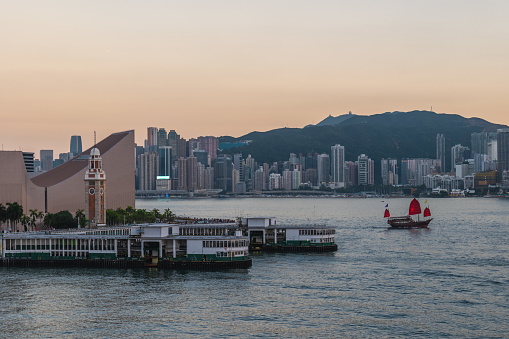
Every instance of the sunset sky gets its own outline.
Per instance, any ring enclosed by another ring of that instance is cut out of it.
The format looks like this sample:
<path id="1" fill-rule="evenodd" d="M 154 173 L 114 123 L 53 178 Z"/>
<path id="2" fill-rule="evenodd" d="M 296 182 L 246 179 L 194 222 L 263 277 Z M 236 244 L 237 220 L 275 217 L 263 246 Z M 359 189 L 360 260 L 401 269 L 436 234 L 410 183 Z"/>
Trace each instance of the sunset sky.
<path id="1" fill-rule="evenodd" d="M 113 1 L 4 1 L 0 5 L 0 142 L 4 150 L 21 149 L 38 153 L 40 149 L 54 149 L 55 153 L 68 152 L 71 134 L 82 135 L 84 148 L 92 146 L 94 129 L 99 140 L 114 132 L 135 129 L 137 142 L 143 144 L 148 126 L 172 128 L 186 138 L 208 135 L 240 136 L 254 130 L 263 131 L 284 127 L 300 127 L 351 111 L 360 115 L 421 109 L 483 118 L 494 123 L 509 124 L 509 1 L 448 0 L 444 1 L 373 0 L 341 1 L 262 0 L 146 1 L 123 0 Z"/>

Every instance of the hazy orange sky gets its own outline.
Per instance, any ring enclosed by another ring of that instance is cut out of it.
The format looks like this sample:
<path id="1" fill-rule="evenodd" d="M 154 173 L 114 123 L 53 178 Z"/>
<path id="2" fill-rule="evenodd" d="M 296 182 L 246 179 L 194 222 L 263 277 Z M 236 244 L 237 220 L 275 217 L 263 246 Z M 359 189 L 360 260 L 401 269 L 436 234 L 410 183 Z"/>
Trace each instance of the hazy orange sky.
<path id="1" fill-rule="evenodd" d="M 208 135 L 240 136 L 254 130 L 264 131 L 282 127 L 300 127 L 323 120 L 329 113 L 335 116 L 351 112 L 361 115 L 432 108 L 436 112 L 461 114 L 466 117 L 480 117 L 492 122 L 509 125 L 509 36 L 509 1 L 446 0 L 434 1 L 381 1 L 373 0 L 341 1 L 260 0 L 200 1 L 66 1 L 18 1 L 0 2 L 0 142 L 5 150 L 21 149 L 38 153 L 40 149 L 54 149 L 56 154 L 69 151 L 70 135 L 82 135 L 84 149 L 91 146 L 95 129 L 99 140 L 114 132 L 135 129 L 137 142 L 143 145 L 148 125 L 173 129 L 186 138 Z"/>

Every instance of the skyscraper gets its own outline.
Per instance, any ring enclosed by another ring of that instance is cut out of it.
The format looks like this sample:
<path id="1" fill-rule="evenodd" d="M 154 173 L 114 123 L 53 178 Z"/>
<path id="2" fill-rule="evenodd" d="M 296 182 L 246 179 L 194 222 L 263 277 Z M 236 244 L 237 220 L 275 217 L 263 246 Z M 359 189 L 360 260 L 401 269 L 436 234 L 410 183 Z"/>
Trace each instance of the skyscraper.
<path id="1" fill-rule="evenodd" d="M 440 170 L 441 174 L 446 172 L 445 151 L 445 136 L 442 134 L 437 134 L 436 141 L 436 159 L 440 160 L 440 166 L 441 166 Z"/>
<path id="2" fill-rule="evenodd" d="M 324 184 L 327 185 L 330 179 L 330 158 L 328 154 L 320 154 L 322 155 L 318 155 L 317 162 L 318 181 L 318 185 Z"/>
<path id="3" fill-rule="evenodd" d="M 70 152 L 75 156 L 82 153 L 82 143 L 81 136 L 77 135 L 73 135 L 72 137 L 71 135 L 70 146 Z"/>
<path id="4" fill-rule="evenodd" d="M 164 128 L 160 128 L 157 133 L 157 144 L 159 147 L 168 146 L 169 146 L 169 144 L 167 134 L 165 129 Z"/>
<path id="5" fill-rule="evenodd" d="M 221 189 L 227 192 L 232 192 L 232 169 L 233 171 L 232 159 L 230 155 L 221 154 L 216 158 L 214 167 L 215 171 L 214 170 L 215 176 L 216 188 Z"/>
<path id="6" fill-rule="evenodd" d="M 40 155 L 41 167 L 42 171 L 47 171 L 52 169 L 53 167 L 53 150 L 40 150 Z"/>
<path id="7" fill-rule="evenodd" d="M 171 178 L 171 171 L 172 161 L 171 163 L 172 155 L 172 148 L 168 146 L 161 146 L 158 148 L 159 162 L 158 176 L 167 176 Z"/>
<path id="8" fill-rule="evenodd" d="M 509 170 L 509 129 L 505 128 L 506 129 L 498 129 L 497 142 L 497 179 L 499 182 L 502 181 L 503 176 L 503 172 Z"/>
<path id="9" fill-rule="evenodd" d="M 234 169 L 238 171 L 239 173 L 239 181 L 244 181 L 244 165 L 242 155 L 242 153 L 236 153 L 238 154 L 234 154 L 233 163 Z"/>
<path id="10" fill-rule="evenodd" d="M 148 127 L 147 130 L 147 146 L 157 146 L 158 144 L 158 128 L 156 127 Z"/>
<path id="11" fill-rule="evenodd" d="M 344 146 L 337 144 L 331 147 L 331 156 L 330 160 L 331 164 L 331 178 L 337 188 L 345 187 L 345 178 L 344 174 L 345 160 L 345 151 Z"/>

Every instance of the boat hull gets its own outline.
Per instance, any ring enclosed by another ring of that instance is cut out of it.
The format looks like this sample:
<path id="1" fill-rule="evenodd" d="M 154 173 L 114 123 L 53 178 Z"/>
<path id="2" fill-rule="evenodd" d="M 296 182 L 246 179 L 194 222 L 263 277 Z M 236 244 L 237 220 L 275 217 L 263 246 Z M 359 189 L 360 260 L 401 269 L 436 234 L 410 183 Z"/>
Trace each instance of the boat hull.
<path id="1" fill-rule="evenodd" d="M 432 219 L 423 220 L 419 221 L 415 221 L 411 219 L 394 218 L 393 220 L 389 219 L 388 222 L 389 226 L 390 224 L 390 228 L 400 229 L 421 228 L 427 228 Z"/>

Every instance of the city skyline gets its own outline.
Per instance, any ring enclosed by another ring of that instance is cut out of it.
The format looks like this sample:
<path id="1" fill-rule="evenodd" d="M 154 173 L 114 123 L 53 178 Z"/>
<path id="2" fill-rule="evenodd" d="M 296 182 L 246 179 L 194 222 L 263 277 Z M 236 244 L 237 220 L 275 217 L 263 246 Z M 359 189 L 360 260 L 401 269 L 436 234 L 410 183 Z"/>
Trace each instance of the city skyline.
<path id="1" fill-rule="evenodd" d="M 3 50 L 0 66 L 0 109 L 2 116 L 0 132 L 3 149 L 36 152 L 41 149 L 53 149 L 56 154 L 68 151 L 68 138 L 72 135 L 82 135 L 84 150 L 92 145 L 94 129 L 100 139 L 115 131 L 136 129 L 136 143 L 142 144 L 147 126 L 162 126 L 176 130 L 186 139 L 203 135 L 239 137 L 252 131 L 264 131 L 284 127 L 300 128 L 321 121 L 330 114 L 334 116 L 349 113 L 368 115 L 393 111 L 429 110 L 485 119 L 494 123 L 509 125 L 507 103 L 509 46 L 500 42 L 509 32 L 509 25 L 504 16 L 509 8 L 508 2 L 440 1 L 413 2 L 395 1 L 340 2 L 320 1 L 311 3 L 286 1 L 246 3 L 198 1 L 194 3 L 157 1 L 149 3 L 84 2 L 47 1 L 43 3 L 5 3 L 0 12 L 0 28 L 9 33 L 0 37 Z"/>

